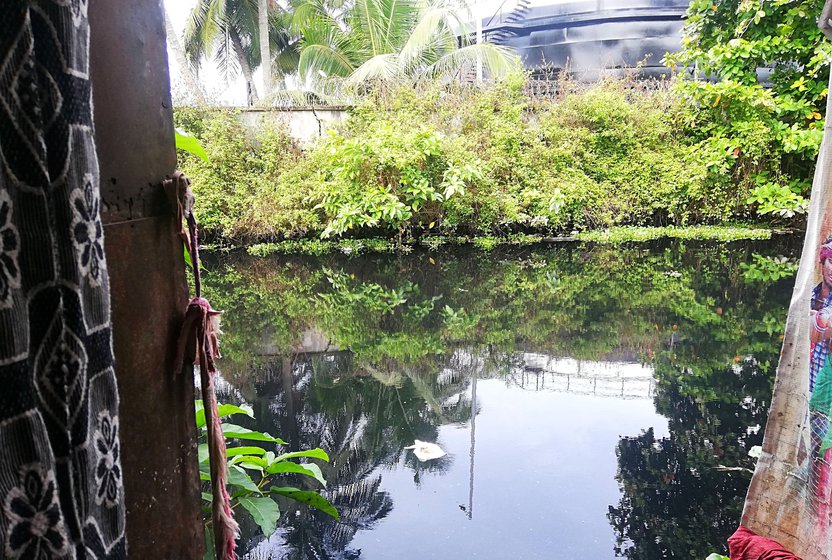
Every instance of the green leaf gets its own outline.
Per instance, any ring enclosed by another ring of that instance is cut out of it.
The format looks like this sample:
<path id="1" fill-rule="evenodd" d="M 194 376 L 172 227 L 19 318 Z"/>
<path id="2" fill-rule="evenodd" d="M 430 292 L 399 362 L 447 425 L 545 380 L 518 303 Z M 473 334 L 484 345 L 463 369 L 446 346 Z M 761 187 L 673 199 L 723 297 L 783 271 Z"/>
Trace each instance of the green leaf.
<path id="1" fill-rule="evenodd" d="M 266 469 L 267 473 L 274 474 L 293 473 L 302 474 L 314 478 L 319 481 L 322 485 L 326 486 L 326 481 L 324 478 L 320 469 L 317 465 L 311 463 L 299 464 L 288 461 L 282 461 L 270 464 Z"/>
<path id="2" fill-rule="evenodd" d="M 207 162 L 209 161 L 208 156 L 196 137 L 179 128 L 175 128 L 175 143 L 176 149 L 185 151 L 194 155 Z"/>
<path id="3" fill-rule="evenodd" d="M 316 492 L 310 491 L 304 491 L 291 487 L 273 487 L 269 489 L 270 492 L 290 498 L 315 508 L 333 517 L 336 521 L 340 521 L 340 517 L 337 511 L 328 500 Z"/>
<path id="4" fill-rule="evenodd" d="M 309 462 L 302 464 L 304 468 L 313 472 L 314 473 L 314 477 L 322 486 L 326 487 L 326 480 L 323 475 L 321 468 L 317 464 Z"/>
<path id="5" fill-rule="evenodd" d="M 216 554 L 214 544 L 214 537 L 212 529 L 206 526 L 204 531 L 205 539 L 205 553 L 204 560 L 216 560 Z"/>
<path id="6" fill-rule="evenodd" d="M 261 494 L 260 490 L 252 480 L 247 473 L 244 472 L 240 467 L 234 466 L 230 466 L 228 470 L 228 484 L 241 488 L 253 493 Z"/>
<path id="7" fill-rule="evenodd" d="M 227 449 L 227 457 L 232 457 L 240 455 L 263 455 L 266 453 L 265 449 L 259 447 L 251 446 L 244 446 L 242 447 L 233 447 Z"/>
<path id="8" fill-rule="evenodd" d="M 257 432 L 234 424 L 222 423 L 222 429 L 223 433 L 226 438 L 232 438 L 248 440 L 272 442 L 282 445 L 289 445 L 281 439 L 273 437 L 267 433 Z"/>
<path id="9" fill-rule="evenodd" d="M 218 413 L 220 418 L 228 417 L 234 414 L 244 414 L 252 418 L 254 417 L 252 408 L 248 405 L 239 406 L 228 404 L 222 404 L 218 406 Z M 201 401 L 197 401 L 198 404 L 196 412 L 196 422 L 197 428 L 204 428 L 206 424 L 204 408 Z"/>
<path id="10" fill-rule="evenodd" d="M 238 499 L 239 504 L 251 514 L 254 520 L 260 527 L 264 535 L 268 537 L 274 533 L 280 513 L 278 504 L 271 497 L 242 497 Z"/>
<path id="11" fill-rule="evenodd" d="M 249 455 L 240 455 L 232 459 L 229 465 L 239 465 L 247 469 L 261 471 L 267 467 L 268 463 L 263 458 Z"/>
<path id="12" fill-rule="evenodd" d="M 198 459 L 199 463 L 207 463 L 209 459 L 209 451 L 207 443 L 203 443 L 198 445 Z"/>
<path id="13" fill-rule="evenodd" d="M 712 553 L 705 559 L 708 560 L 730 560 L 729 557 L 721 555 L 716 553 Z"/>
<path id="14" fill-rule="evenodd" d="M 327 462 L 329 461 L 329 457 L 325 451 L 319 448 L 314 448 L 316 449 L 287 453 L 279 456 L 275 461 L 283 461 L 294 458 L 303 457 L 316 458 Z"/>
<path id="15" fill-rule="evenodd" d="M 210 503 L 211 502 L 213 501 L 213 494 L 209 492 L 202 492 L 201 495 L 202 499 Z"/>

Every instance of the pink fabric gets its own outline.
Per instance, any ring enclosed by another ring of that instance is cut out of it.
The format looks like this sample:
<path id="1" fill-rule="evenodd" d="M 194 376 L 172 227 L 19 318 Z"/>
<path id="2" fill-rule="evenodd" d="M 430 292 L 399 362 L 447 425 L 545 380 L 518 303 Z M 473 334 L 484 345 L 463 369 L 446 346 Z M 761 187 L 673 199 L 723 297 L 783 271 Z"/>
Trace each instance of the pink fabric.
<path id="1" fill-rule="evenodd" d="M 823 245 L 820 250 L 819 255 L 819 260 L 822 264 L 826 258 L 832 258 L 832 245 Z"/>
<path id="2" fill-rule="evenodd" d="M 741 526 L 728 540 L 730 555 L 731 560 L 799 560 L 801 559 L 787 550 L 779 543 L 771 539 L 759 536 L 748 529 Z"/>
<path id="3" fill-rule="evenodd" d="M 832 461 L 832 449 L 827 449 L 822 460 L 816 459 L 812 468 L 817 469 L 817 485 L 815 499 L 817 510 L 818 523 L 823 524 L 825 520 L 829 520 L 830 500 L 830 495 L 832 495 L 832 473 L 830 473 L 830 461 Z"/>

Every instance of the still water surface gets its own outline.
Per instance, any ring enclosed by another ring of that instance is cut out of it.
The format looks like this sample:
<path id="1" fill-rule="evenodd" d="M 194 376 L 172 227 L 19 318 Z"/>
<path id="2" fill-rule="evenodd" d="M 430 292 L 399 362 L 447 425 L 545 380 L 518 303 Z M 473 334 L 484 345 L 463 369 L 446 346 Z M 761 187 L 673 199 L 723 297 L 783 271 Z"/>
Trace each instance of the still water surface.
<path id="1" fill-rule="evenodd" d="M 221 401 L 252 404 L 257 419 L 248 426 L 283 437 L 294 449 L 323 447 L 333 459 L 323 470 L 329 484 L 324 493 L 340 512 L 342 522 L 285 502 L 278 532 L 266 540 L 244 516 L 244 558 L 412 559 L 699 558 L 724 549 L 724 541 L 736 526 L 750 474 L 719 469 L 723 466 L 754 468 L 747 449 L 760 443 L 797 254 L 794 242 L 782 239 L 763 243 L 714 244 L 673 242 L 619 247 L 572 245 L 511 249 L 418 251 L 408 255 L 341 255 L 258 259 L 240 255 L 208 255 L 206 289 L 215 307 L 225 309 Z M 422 463 L 406 448 L 417 440 L 437 443 L 448 455 Z"/>

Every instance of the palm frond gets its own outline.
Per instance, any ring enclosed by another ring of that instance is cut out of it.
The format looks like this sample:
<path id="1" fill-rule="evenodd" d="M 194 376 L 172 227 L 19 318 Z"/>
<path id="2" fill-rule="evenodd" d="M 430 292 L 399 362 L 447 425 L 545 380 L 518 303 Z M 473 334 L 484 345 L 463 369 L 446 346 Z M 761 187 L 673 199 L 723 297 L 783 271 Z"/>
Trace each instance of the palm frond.
<path id="1" fill-rule="evenodd" d="M 217 0 L 198 0 L 197 4 L 190 12 L 184 33 L 184 45 L 187 58 L 197 68 L 210 49 L 216 38 L 218 30 L 216 20 L 211 17 L 212 5 Z"/>
<path id="2" fill-rule="evenodd" d="M 226 0 L 227 18 L 229 30 L 236 34 L 244 57 L 249 67 L 253 69 L 260 65 L 259 7 L 257 0 Z"/>
<path id="3" fill-rule="evenodd" d="M 452 39 L 455 48 L 456 44 L 455 35 L 450 26 L 451 21 L 459 22 L 462 18 L 459 13 L 459 8 L 446 2 L 439 1 L 425 4 L 422 9 L 418 21 L 406 42 L 401 49 L 400 55 L 404 66 L 411 66 L 414 60 L 419 59 L 424 51 L 435 47 L 438 41 L 442 41 L 446 45 L 450 44 Z"/>
<path id="4" fill-rule="evenodd" d="M 391 51 L 397 51 L 407 38 L 418 20 L 419 11 L 417 2 L 414 0 L 379 0 L 379 6 L 385 22 L 383 33 L 383 38 L 386 45 L 386 50 Z"/>
<path id="5" fill-rule="evenodd" d="M 230 31 L 227 26 L 219 26 L 218 33 L 218 37 L 215 43 L 213 57 L 226 83 L 230 83 L 241 71 L 240 61 L 236 52 L 231 36 Z"/>
<path id="6" fill-rule="evenodd" d="M 346 81 L 347 86 L 352 86 L 373 80 L 387 81 L 400 76 L 400 68 L 398 62 L 398 55 L 391 53 L 376 55 L 362 64 L 350 74 Z"/>
<path id="7" fill-rule="evenodd" d="M 504 75 L 514 68 L 518 61 L 517 57 L 508 48 L 487 43 L 471 45 L 449 52 L 441 57 L 433 64 L 426 68 L 423 74 L 428 77 L 439 78 L 445 78 L 453 76 L 464 70 L 473 68 L 477 62 L 481 62 L 485 70 L 493 77 L 499 77 Z"/>
<path id="8" fill-rule="evenodd" d="M 352 11 L 355 17 L 360 23 L 360 28 L 367 41 L 367 46 L 371 56 L 388 53 L 389 49 L 384 39 L 385 35 L 386 20 L 380 4 L 384 0 L 357 0 Z"/>
<path id="9" fill-rule="evenodd" d="M 292 74 L 298 71 L 300 52 L 298 46 L 298 42 L 294 41 L 281 49 L 272 49 L 273 71 L 278 75 L 284 76 Z"/>
<path id="10" fill-rule="evenodd" d="M 329 76 L 340 76 L 345 77 L 352 73 L 355 68 L 342 51 L 327 44 L 309 44 L 302 47 L 298 63 L 298 72 L 302 78 L 315 80 L 320 77 L 315 74 L 323 73 L 324 77 Z"/>
<path id="11" fill-rule="evenodd" d="M 290 27 L 293 33 L 301 34 L 312 24 L 320 25 L 322 21 L 326 21 L 328 25 L 340 28 L 339 23 L 332 13 L 324 0 L 293 0 L 289 13 L 291 14 L 291 22 Z"/>

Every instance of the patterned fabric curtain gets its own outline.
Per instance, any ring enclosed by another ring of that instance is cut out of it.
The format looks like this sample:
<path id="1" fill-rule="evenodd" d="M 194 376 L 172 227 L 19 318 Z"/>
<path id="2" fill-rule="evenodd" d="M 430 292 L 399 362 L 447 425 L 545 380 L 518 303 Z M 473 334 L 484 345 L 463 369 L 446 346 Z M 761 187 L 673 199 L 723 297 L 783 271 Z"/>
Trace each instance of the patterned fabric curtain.
<path id="1" fill-rule="evenodd" d="M 89 69 L 89 31 L 86 0 L 1 0 L 0 5 L 0 558 L 21 559 L 126 558 L 124 501 L 118 432 L 118 401 L 113 366 L 108 279 L 100 215 L 99 176 L 94 137 Z"/>

